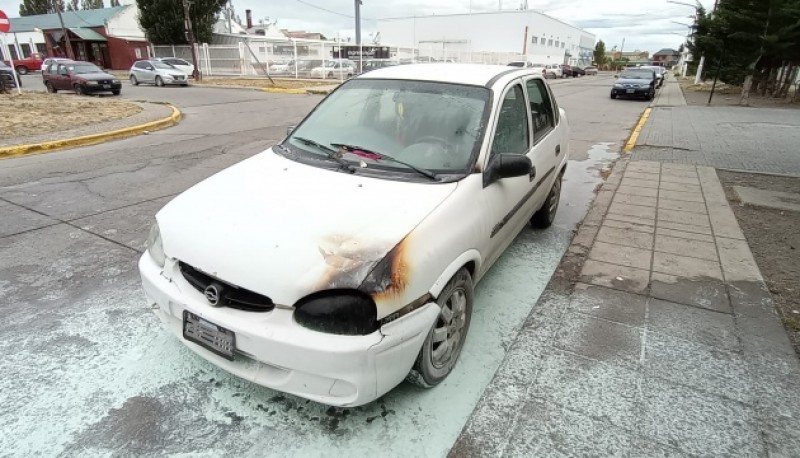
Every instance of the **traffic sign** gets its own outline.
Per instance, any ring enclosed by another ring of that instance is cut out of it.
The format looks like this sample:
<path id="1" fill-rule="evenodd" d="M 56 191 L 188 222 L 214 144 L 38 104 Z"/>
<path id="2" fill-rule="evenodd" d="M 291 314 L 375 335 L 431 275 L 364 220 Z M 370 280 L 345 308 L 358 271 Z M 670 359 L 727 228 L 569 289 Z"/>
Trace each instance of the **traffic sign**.
<path id="1" fill-rule="evenodd" d="M 6 33 L 10 31 L 11 25 L 10 21 L 5 13 L 1 10 L 0 11 L 0 32 Z"/>

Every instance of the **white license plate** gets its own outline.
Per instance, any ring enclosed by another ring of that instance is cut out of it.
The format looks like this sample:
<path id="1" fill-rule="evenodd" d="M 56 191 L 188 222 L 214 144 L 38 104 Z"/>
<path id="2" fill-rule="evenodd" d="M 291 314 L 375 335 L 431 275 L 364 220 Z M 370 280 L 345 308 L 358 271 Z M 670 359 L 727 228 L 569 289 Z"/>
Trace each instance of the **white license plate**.
<path id="1" fill-rule="evenodd" d="M 230 360 L 234 360 L 235 340 L 235 333 L 232 331 L 203 319 L 192 313 L 184 310 L 183 315 L 183 337 L 188 340 L 194 342 L 218 355 Z"/>
<path id="2" fill-rule="evenodd" d="M 103 85 L 103 88 L 106 89 L 110 89 L 111 87 L 111 85 Z"/>
<path id="3" fill-rule="evenodd" d="M 628 89 L 627 88 L 626 93 L 630 93 L 629 94 L 636 92 L 635 91 L 634 89 Z"/>

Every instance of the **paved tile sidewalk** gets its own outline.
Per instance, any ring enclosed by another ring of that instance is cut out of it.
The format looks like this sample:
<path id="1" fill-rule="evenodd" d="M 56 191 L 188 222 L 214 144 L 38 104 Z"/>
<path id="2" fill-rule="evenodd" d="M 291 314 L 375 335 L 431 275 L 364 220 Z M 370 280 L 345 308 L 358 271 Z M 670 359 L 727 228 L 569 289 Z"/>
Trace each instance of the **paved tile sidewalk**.
<path id="1" fill-rule="evenodd" d="M 548 289 L 539 301 L 451 451 L 451 457 L 614 457 L 800 457 L 800 365 L 786 336 L 754 260 L 725 196 L 714 169 L 680 164 L 621 160 L 603 187 L 572 244 L 568 256 L 586 257 L 578 283 L 570 294 Z"/>
<path id="2" fill-rule="evenodd" d="M 679 84 L 673 77 L 668 77 L 663 86 L 658 92 L 656 97 L 651 106 L 671 107 L 674 106 L 686 106 L 686 101 Z"/>

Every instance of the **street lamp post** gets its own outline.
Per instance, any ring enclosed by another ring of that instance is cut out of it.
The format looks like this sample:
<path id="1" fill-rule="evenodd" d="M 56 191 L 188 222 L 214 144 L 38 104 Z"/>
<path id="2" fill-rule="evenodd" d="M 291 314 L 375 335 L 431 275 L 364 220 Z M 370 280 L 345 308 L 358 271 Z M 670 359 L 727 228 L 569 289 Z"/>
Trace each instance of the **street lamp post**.
<path id="1" fill-rule="evenodd" d="M 66 27 L 65 27 L 60 7 L 54 1 L 51 6 L 56 10 L 65 40 L 65 44 L 67 48 L 67 57 L 74 60 L 74 55 L 70 39 Z"/>
<path id="2" fill-rule="evenodd" d="M 674 0 L 666 0 L 667 3 L 671 3 L 691 7 L 695 9 L 695 26 L 699 18 L 699 11 L 702 6 L 698 0 L 696 5 L 691 4 Z M 697 70 L 694 83 L 699 84 L 701 80 L 702 76 L 703 69 L 705 61 L 705 56 L 701 56 L 700 59 Z"/>

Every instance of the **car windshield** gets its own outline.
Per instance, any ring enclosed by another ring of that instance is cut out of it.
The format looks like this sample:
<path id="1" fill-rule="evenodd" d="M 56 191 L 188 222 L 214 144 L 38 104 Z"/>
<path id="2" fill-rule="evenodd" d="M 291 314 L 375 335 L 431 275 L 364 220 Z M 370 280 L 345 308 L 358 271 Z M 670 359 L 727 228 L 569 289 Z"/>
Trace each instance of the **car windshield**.
<path id="1" fill-rule="evenodd" d="M 329 61 L 325 63 L 325 67 L 335 67 L 340 62 L 333 61 Z"/>
<path id="2" fill-rule="evenodd" d="M 156 68 L 159 69 L 163 69 L 170 70 L 168 69 L 173 69 L 175 68 L 171 65 L 160 61 L 154 61 L 150 63 Z"/>
<path id="3" fill-rule="evenodd" d="M 68 70 L 73 73 L 76 74 L 102 73 L 104 72 L 98 67 L 92 64 L 81 64 L 77 65 L 72 65 L 68 66 Z"/>
<path id="4" fill-rule="evenodd" d="M 309 144 L 308 139 L 326 147 L 334 144 L 358 146 L 354 151 L 344 151 L 342 158 L 364 167 L 410 172 L 410 168 L 390 161 L 382 161 L 379 156 L 389 156 L 417 167 L 440 173 L 463 173 L 470 164 L 475 147 L 483 128 L 482 118 L 489 96 L 489 90 L 483 87 L 407 80 L 358 79 L 347 82 L 322 102 L 287 139 L 284 146 L 326 157 L 329 152 Z M 360 154 L 363 150 L 374 154 Z"/>
<path id="5" fill-rule="evenodd" d="M 637 71 L 625 70 L 620 76 L 621 79 L 639 79 L 648 80 L 653 79 L 653 75 L 652 71 Z"/>

